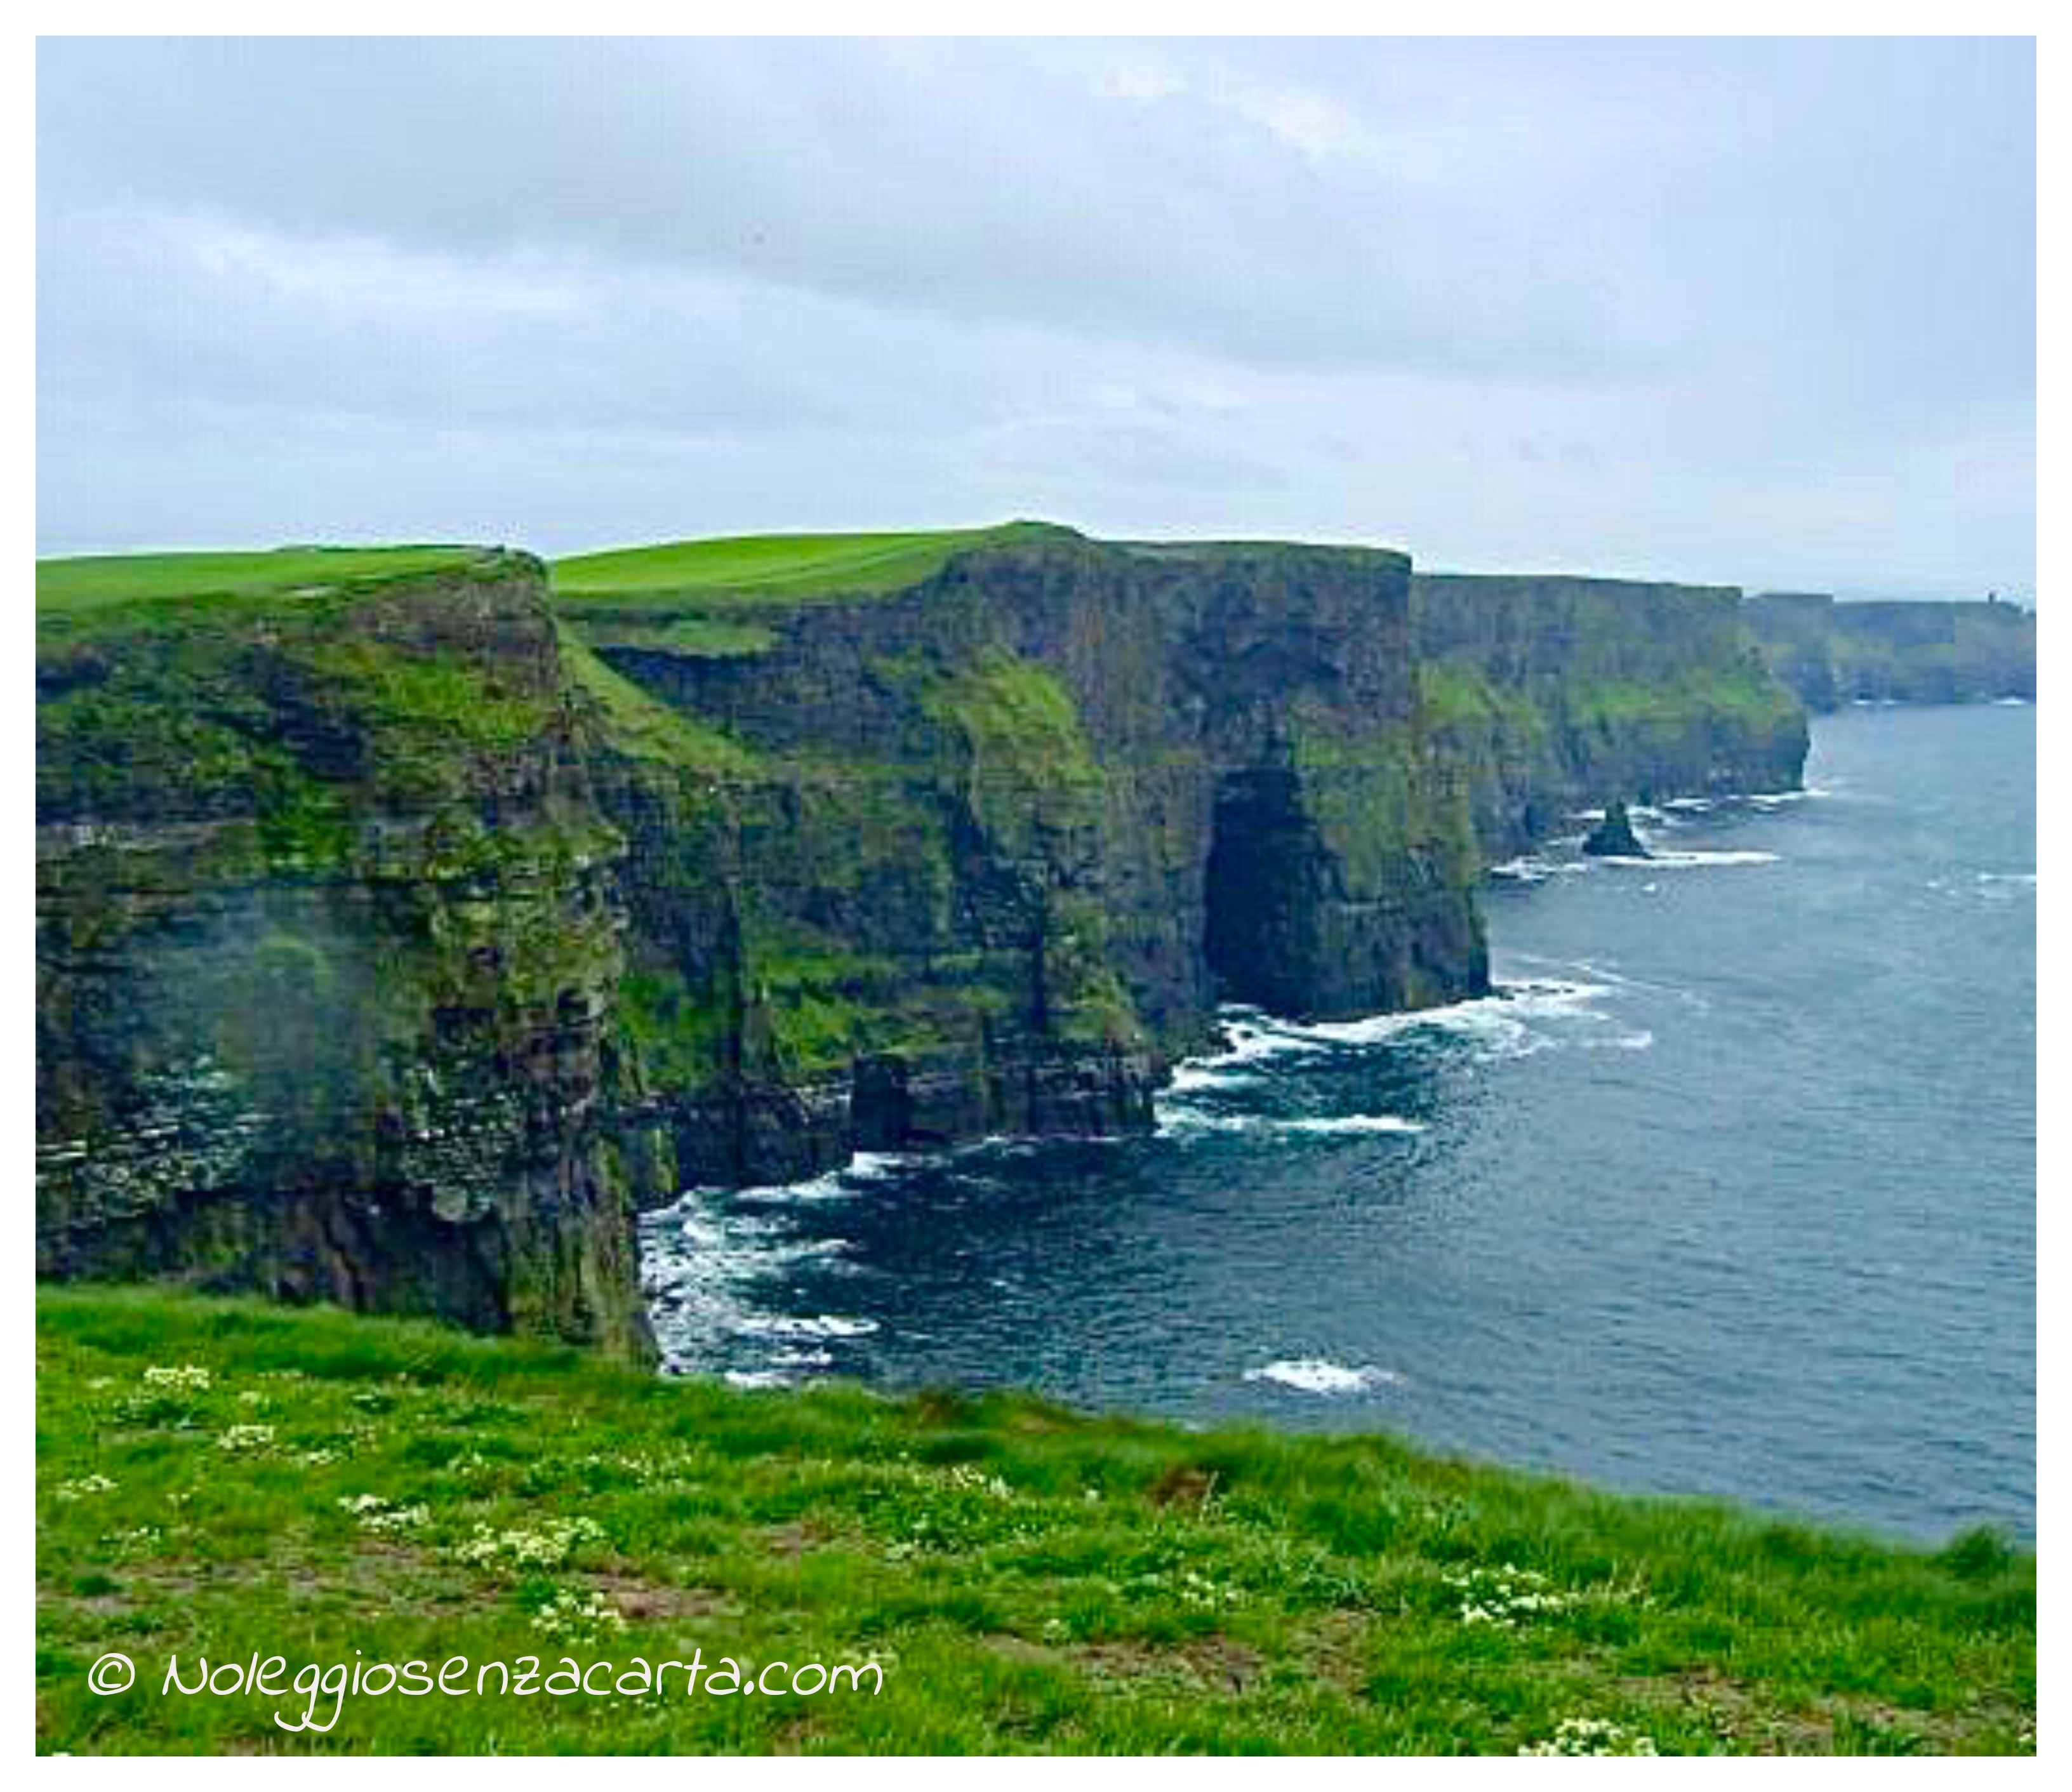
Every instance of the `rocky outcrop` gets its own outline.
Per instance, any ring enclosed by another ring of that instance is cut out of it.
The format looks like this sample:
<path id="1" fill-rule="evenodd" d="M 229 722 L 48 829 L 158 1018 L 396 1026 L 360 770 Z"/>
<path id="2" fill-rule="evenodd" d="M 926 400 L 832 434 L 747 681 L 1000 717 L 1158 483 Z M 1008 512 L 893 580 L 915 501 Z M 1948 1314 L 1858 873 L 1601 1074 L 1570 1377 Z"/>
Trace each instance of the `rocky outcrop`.
<path id="1" fill-rule="evenodd" d="M 1626 804 L 1615 799 L 1607 807 L 1601 819 L 1586 833 L 1580 849 L 1584 854 L 1593 857 L 1646 859 L 1651 856 L 1633 829 Z"/>
<path id="2" fill-rule="evenodd" d="M 643 1348 L 631 1214 L 693 1182 L 787 1181 L 870 1150 L 936 1146 L 997 1132 L 1111 1133 L 1145 1127 L 1168 1064 L 1211 1039 L 1219 1000 L 1324 1018 L 1449 1001 L 1488 987 L 1474 887 L 1483 865 L 1607 789 L 1661 797 L 1796 782 L 1804 719 L 1753 658 L 1731 594 L 1549 581 L 1412 580 L 1404 557 L 1379 550 L 1267 545 L 1138 546 L 1030 527 L 983 540 L 891 588 L 640 592 L 636 602 L 551 602 L 537 562 L 498 553 L 438 573 L 246 601 L 81 610 L 39 619 L 39 1272 L 168 1276 Z"/>
<path id="3" fill-rule="evenodd" d="M 1748 600 L 1749 622 L 1773 671 L 1811 710 L 1829 711 L 1851 702 L 1955 703 L 2015 698 L 2033 701 L 2036 692 L 2036 622 L 2034 614 L 2010 602 L 1838 602 L 1825 593 L 1766 593 Z"/>

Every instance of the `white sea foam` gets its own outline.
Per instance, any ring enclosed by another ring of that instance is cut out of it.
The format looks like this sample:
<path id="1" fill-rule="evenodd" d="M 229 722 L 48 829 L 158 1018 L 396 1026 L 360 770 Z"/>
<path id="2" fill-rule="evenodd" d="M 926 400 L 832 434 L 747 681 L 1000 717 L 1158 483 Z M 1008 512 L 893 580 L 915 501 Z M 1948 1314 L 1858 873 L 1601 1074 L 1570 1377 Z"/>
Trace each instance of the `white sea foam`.
<path id="1" fill-rule="evenodd" d="M 1972 897 L 1988 902 L 2002 903 L 2019 899 L 2024 894 L 2033 894 L 2037 889 L 2036 873 L 2016 873 L 1990 872 L 1975 872 L 1967 885 L 1951 878 L 1930 880 L 1928 887 L 1941 894 L 1960 897 Z"/>
<path id="2" fill-rule="evenodd" d="M 1161 1102 L 1158 1108 L 1160 1135 L 1168 1137 L 1206 1132 L 1306 1135 L 1415 1134 L 1424 1131 L 1424 1124 L 1398 1116 L 1359 1114 L 1334 1116 L 1293 1117 L 1209 1112 L 1182 1103 Z"/>
<path id="3" fill-rule="evenodd" d="M 1372 1366 L 1349 1367 L 1319 1357 L 1276 1361 L 1244 1372 L 1245 1381 L 1272 1383 L 1297 1391 L 1326 1396 L 1359 1393 L 1383 1386 L 1403 1385 L 1404 1377 L 1395 1371 Z"/>
<path id="4" fill-rule="evenodd" d="M 1655 1036 L 1650 1030 L 1639 1029 L 1633 1031 L 1605 1038 L 1585 1038 L 1579 1042 L 1586 1049 L 1603 1049 L 1638 1051 L 1651 1049 L 1655 1043 Z"/>
<path id="5" fill-rule="evenodd" d="M 756 1185 L 730 1191 L 734 1200 L 752 1203 L 780 1203 L 853 1198 L 860 1191 L 845 1179 L 847 1166 L 792 1183 Z M 704 1194 L 730 1192 L 719 1190 L 701 1189 L 695 1192 Z"/>
<path id="6" fill-rule="evenodd" d="M 1424 1124 L 1400 1116 L 1355 1114 L 1338 1116 L 1323 1116 L 1287 1120 L 1275 1123 L 1280 1129 L 1297 1132 L 1324 1134 L 1390 1133 L 1397 1134 L 1417 1134 L 1426 1130 Z"/>
<path id="7" fill-rule="evenodd" d="M 1376 1015 L 1350 1021 L 1288 1024 L 1287 1031 L 1300 1038 L 1326 1045 L 1368 1045 L 1416 1030 L 1449 1030 L 1471 1034 L 1507 1033 L 1529 1019 L 1570 1017 L 1585 1010 L 1589 1002 L 1611 993 L 1609 984 L 1551 978 L 1531 978 L 1501 986 L 1491 995 L 1433 1008 Z"/>
<path id="8" fill-rule="evenodd" d="M 1237 1086 L 1258 1080 L 1260 1067 L 1273 1058 L 1292 1054 L 1316 1055 L 1322 1048 L 1316 1042 L 1296 1036 L 1286 1025 L 1252 1008 L 1228 1006 L 1219 1015 L 1226 1049 L 1185 1060 L 1175 1067 L 1164 1093 L 1168 1096 L 1184 1095 L 1189 1091 Z"/>
<path id="9" fill-rule="evenodd" d="M 771 1205 L 856 1198 L 871 1183 L 883 1181 L 931 1160 L 931 1154 L 914 1153 L 865 1152 L 854 1153 L 843 1166 L 791 1183 L 750 1186 L 730 1191 L 701 1188 L 691 1192 L 701 1194 L 726 1193 L 734 1202 Z"/>
<path id="10" fill-rule="evenodd" d="M 1639 868 L 1658 867 L 1673 869 L 1763 865 L 1782 862 L 1778 853 L 1758 850 L 1708 849 L 1704 849 L 1651 850 L 1645 857 L 1622 855 L 1605 855 L 1596 861 L 1601 865 Z"/>
<path id="11" fill-rule="evenodd" d="M 882 1180 L 898 1174 L 915 1161 L 915 1153 L 857 1153 L 838 1175 L 851 1182 L 867 1182 Z"/>
<path id="12" fill-rule="evenodd" d="M 1521 855 L 1489 867 L 1489 876 L 1531 884 L 1539 883 L 1553 877 L 1579 873 L 1588 868 L 1579 861 L 1553 860 L 1536 855 Z"/>
<path id="13" fill-rule="evenodd" d="M 2009 695 L 1992 700 L 1994 706 L 2012 707 L 2029 707 L 2032 706 L 2029 700 L 2016 696 Z"/>
<path id="14" fill-rule="evenodd" d="M 861 1335 L 872 1322 L 828 1315 L 773 1316 L 763 1309 L 774 1291 L 786 1287 L 802 1265 L 838 1270 L 848 1267 L 849 1240 L 802 1233 L 797 1206 L 834 1177 L 806 1184 L 733 1191 L 693 1187 L 670 1207 L 644 1216 L 641 1225 L 642 1281 L 667 1365 L 677 1371 L 722 1369 L 742 1386 L 783 1386 L 833 1366 L 820 1342 Z"/>
<path id="15" fill-rule="evenodd" d="M 839 1339 L 870 1335 L 880 1329 L 876 1321 L 826 1314 L 808 1316 L 757 1313 L 742 1315 L 731 1329 L 739 1336 L 778 1339 Z"/>
<path id="16" fill-rule="evenodd" d="M 1301 1037 L 1287 1025 L 1253 1010 L 1248 1014 L 1226 1018 L 1223 1022 L 1227 1042 L 1226 1051 L 1206 1061 L 1211 1066 L 1223 1067 L 1253 1064 L 1279 1056 L 1314 1050 L 1314 1043 Z"/>
<path id="17" fill-rule="evenodd" d="M 1258 1081 L 1256 1073 L 1214 1060 L 1187 1060 L 1175 1067 L 1167 1086 L 1169 1092 L 1178 1094 L 1207 1088 L 1226 1088 Z"/>

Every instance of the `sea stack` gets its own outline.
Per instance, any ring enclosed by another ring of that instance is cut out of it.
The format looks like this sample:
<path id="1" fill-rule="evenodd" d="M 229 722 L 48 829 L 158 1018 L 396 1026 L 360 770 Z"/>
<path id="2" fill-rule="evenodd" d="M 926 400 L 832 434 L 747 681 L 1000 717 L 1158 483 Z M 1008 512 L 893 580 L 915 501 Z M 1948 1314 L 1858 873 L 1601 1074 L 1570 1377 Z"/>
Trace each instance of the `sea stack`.
<path id="1" fill-rule="evenodd" d="M 1625 802 L 1615 799 L 1607 805 L 1603 818 L 1584 841 L 1581 851 L 1589 856 L 1645 859 L 1651 856 L 1633 830 Z"/>

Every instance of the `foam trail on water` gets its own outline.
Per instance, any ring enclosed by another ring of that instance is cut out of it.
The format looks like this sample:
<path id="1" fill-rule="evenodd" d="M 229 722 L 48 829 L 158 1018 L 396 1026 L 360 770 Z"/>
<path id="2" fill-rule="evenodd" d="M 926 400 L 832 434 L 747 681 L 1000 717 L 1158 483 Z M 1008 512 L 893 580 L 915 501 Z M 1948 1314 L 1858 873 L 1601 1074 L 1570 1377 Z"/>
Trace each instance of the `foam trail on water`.
<path id="1" fill-rule="evenodd" d="M 1612 992 L 1609 984 L 1553 978 L 1533 978 L 1502 986 L 1489 996 L 1432 1008 L 1371 1016 L 1351 1021 L 1287 1024 L 1286 1031 L 1298 1038 L 1326 1046 L 1370 1046 L 1419 1029 L 1453 1031 L 1504 1038 L 1526 1031 L 1523 1023 L 1534 1018 L 1572 1017 L 1586 1013 L 1589 1003 Z"/>
<path id="2" fill-rule="evenodd" d="M 1285 1117 L 1248 1114 L 1207 1113 L 1181 1103 L 1160 1104 L 1158 1136 L 1170 1137 L 1201 1132 L 1218 1132 L 1299 1135 L 1416 1134 L 1424 1131 L 1424 1124 L 1398 1116 L 1358 1114 L 1338 1116 Z"/>
<path id="3" fill-rule="evenodd" d="M 1378 1387 L 1403 1384 L 1404 1378 L 1399 1373 L 1370 1365 L 1350 1368 L 1321 1357 L 1277 1360 L 1244 1373 L 1246 1382 L 1273 1383 L 1297 1391 L 1327 1396 L 1368 1391 Z"/>
<path id="4" fill-rule="evenodd" d="M 1551 860 L 1538 855 L 1527 854 L 1517 857 L 1489 867 L 1487 876 L 1531 884 L 1540 883 L 1552 877 L 1576 874 L 1588 869 L 1586 865 L 1578 861 Z"/>
<path id="5" fill-rule="evenodd" d="M 1613 866 L 1679 869 L 1712 867 L 1768 865 L 1781 862 L 1780 854 L 1756 849 L 1652 849 L 1646 857 L 1605 854 L 1595 861 L 1597 864 Z"/>
<path id="6" fill-rule="evenodd" d="M 800 1316 L 758 1314 L 746 1316 L 736 1321 L 733 1328 L 738 1336 L 790 1339 L 829 1338 L 837 1339 L 870 1335 L 880 1329 L 876 1321 L 833 1315 Z"/>

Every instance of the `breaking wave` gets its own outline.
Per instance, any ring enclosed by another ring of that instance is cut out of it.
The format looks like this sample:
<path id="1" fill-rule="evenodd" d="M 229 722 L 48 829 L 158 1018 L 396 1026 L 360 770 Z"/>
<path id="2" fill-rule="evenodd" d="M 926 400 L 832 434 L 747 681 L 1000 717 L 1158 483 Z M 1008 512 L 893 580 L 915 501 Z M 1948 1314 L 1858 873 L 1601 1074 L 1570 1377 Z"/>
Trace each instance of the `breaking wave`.
<path id="1" fill-rule="evenodd" d="M 1335 1116 L 1294 1117 L 1207 1112 L 1182 1103 L 1161 1102 L 1159 1109 L 1159 1136 L 1168 1137 L 1200 1132 L 1219 1132 L 1304 1135 L 1416 1134 L 1426 1130 L 1424 1123 L 1397 1116 L 1358 1114 Z"/>
<path id="2" fill-rule="evenodd" d="M 1300 1392 L 1328 1396 L 1369 1391 L 1379 1387 L 1404 1384 L 1405 1378 L 1397 1372 L 1369 1365 L 1351 1368 L 1319 1357 L 1275 1361 L 1244 1372 L 1244 1380 L 1252 1383 L 1270 1383 Z"/>
<path id="3" fill-rule="evenodd" d="M 1601 865 L 1646 868 L 1681 869 L 1775 864 L 1781 861 L 1780 854 L 1753 849 L 1652 849 L 1644 857 L 1605 855 L 1596 861 Z"/>

